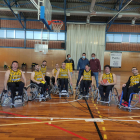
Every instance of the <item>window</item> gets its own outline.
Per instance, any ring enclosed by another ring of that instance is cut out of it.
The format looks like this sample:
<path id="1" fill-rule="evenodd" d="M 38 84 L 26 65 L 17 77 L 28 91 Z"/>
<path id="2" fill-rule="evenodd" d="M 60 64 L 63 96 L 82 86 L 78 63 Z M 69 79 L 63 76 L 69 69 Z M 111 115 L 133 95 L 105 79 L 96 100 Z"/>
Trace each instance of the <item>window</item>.
<path id="1" fill-rule="evenodd" d="M 43 40 L 49 40 L 49 32 L 43 32 Z"/>
<path id="2" fill-rule="evenodd" d="M 57 40 L 57 33 L 55 32 L 50 32 L 50 40 Z"/>
<path id="3" fill-rule="evenodd" d="M 24 36 L 24 31 L 16 30 L 16 38 L 19 39 L 24 39 L 25 35 Z"/>
<path id="4" fill-rule="evenodd" d="M 7 30 L 7 38 L 15 38 L 15 30 Z"/>
<path id="5" fill-rule="evenodd" d="M 0 38 L 6 38 L 6 30 L 0 30 Z"/>
<path id="6" fill-rule="evenodd" d="M 123 34 L 122 42 L 129 42 L 129 35 L 127 34 Z"/>
<path id="7" fill-rule="evenodd" d="M 130 42 L 133 43 L 137 43 L 137 40 L 138 36 L 136 35 L 131 35 L 130 38 Z"/>
<path id="8" fill-rule="evenodd" d="M 26 39 L 33 39 L 33 31 L 26 31 Z"/>
<path id="9" fill-rule="evenodd" d="M 114 38 L 113 40 L 113 34 L 107 34 L 106 38 L 107 40 L 107 42 L 113 42 Z"/>
<path id="10" fill-rule="evenodd" d="M 65 40 L 65 33 L 60 32 L 59 34 L 58 32 L 58 40 Z"/>
<path id="11" fill-rule="evenodd" d="M 138 41 L 136 42 L 140 43 L 140 35 L 138 35 Z"/>
<path id="12" fill-rule="evenodd" d="M 34 31 L 34 39 L 41 39 L 41 31 Z"/>
<path id="13" fill-rule="evenodd" d="M 122 42 L 122 34 L 114 34 L 114 42 Z"/>

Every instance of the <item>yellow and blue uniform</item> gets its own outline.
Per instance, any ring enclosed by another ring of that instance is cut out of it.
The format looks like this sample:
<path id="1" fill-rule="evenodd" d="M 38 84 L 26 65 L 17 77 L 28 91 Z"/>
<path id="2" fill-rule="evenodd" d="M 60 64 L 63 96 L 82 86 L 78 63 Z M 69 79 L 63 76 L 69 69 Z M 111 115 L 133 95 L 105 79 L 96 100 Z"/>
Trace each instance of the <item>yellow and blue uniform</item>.
<path id="1" fill-rule="evenodd" d="M 89 71 L 84 70 L 83 75 L 82 73 L 83 77 L 83 80 L 90 80 L 91 82 L 93 74 L 90 69 Z"/>
<path id="2" fill-rule="evenodd" d="M 40 82 L 43 81 L 42 74 L 42 72 L 40 71 L 33 71 L 35 72 L 34 79 L 35 80 Z"/>
<path id="3" fill-rule="evenodd" d="M 12 71 L 14 70 L 10 69 L 10 73 L 8 81 L 8 83 L 11 82 L 20 82 L 21 80 L 22 74 L 20 70 L 18 68 L 17 71 Z"/>
<path id="4" fill-rule="evenodd" d="M 65 68 L 65 69 L 60 68 L 59 74 L 59 78 L 63 78 L 61 79 L 65 78 L 63 79 L 68 79 L 68 69 Z"/>
<path id="5" fill-rule="evenodd" d="M 41 66 L 40 72 L 41 71 L 44 77 L 45 77 L 47 68 L 47 66 L 43 67 Z"/>
<path id="6" fill-rule="evenodd" d="M 109 82 L 107 83 L 113 83 L 114 82 L 113 78 L 113 74 L 112 73 L 106 74 L 105 72 L 102 77 L 102 80 L 105 79 Z"/>

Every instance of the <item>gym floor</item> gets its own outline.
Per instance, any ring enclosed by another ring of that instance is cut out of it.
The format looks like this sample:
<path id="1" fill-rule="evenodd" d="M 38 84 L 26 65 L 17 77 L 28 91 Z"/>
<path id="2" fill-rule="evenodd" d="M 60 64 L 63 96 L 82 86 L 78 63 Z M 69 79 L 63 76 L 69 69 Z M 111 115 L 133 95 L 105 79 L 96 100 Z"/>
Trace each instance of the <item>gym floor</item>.
<path id="1" fill-rule="evenodd" d="M 91 98 L 87 100 L 89 108 L 88 108 L 85 100 L 83 99 L 75 101 L 75 94 L 68 97 L 70 98 L 65 97 L 61 97 L 61 99 L 57 96 L 52 95 L 52 99 L 44 102 L 35 101 L 29 102 L 24 106 L 17 106 L 16 108 L 4 107 L 0 107 L 0 139 L 3 140 L 57 140 L 76 140 L 80 139 L 87 140 L 100 140 L 101 138 L 111 140 L 140 140 L 140 110 L 132 110 L 132 112 L 128 112 L 127 110 L 119 109 L 116 105 L 114 101 L 112 101 L 110 106 L 99 103 L 100 104 L 96 104 L 96 100 Z M 117 88 L 119 95 L 121 92 L 121 85 L 126 82 L 131 74 L 130 72 L 114 72 L 117 76 L 117 84 L 115 87 Z M 0 92 L 3 88 L 4 75 L 5 73 L 3 69 L 0 69 Z M 75 88 L 76 79 L 78 74 L 75 72 L 73 76 L 73 88 Z M 30 81 L 30 73 L 26 72 L 25 74 L 27 79 L 27 85 Z M 91 113 L 96 120 L 95 122 L 91 122 Z M 51 76 L 50 73 L 52 71 L 48 71 L 48 75 Z M 100 129 L 97 132 L 97 126 Z"/>

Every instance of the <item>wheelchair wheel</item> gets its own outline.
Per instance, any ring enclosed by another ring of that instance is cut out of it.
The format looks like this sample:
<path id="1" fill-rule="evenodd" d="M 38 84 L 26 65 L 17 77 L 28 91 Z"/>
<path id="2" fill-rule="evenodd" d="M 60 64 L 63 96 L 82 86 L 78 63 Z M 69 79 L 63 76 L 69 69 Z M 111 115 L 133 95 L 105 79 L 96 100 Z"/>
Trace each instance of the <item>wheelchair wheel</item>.
<path id="1" fill-rule="evenodd" d="M 23 100 L 24 102 L 28 102 L 28 97 L 27 92 L 24 88 L 23 91 Z"/>
<path id="2" fill-rule="evenodd" d="M 120 103 L 119 102 L 119 97 L 118 92 L 116 88 L 114 88 L 113 91 L 114 96 L 116 104 Z"/>
<path id="3" fill-rule="evenodd" d="M 84 96 L 80 95 L 80 89 L 79 86 L 77 90 L 76 88 L 76 94 L 75 92 L 76 96 L 75 94 L 75 100 L 82 99 L 83 97 Z"/>
<path id="4" fill-rule="evenodd" d="M 8 90 L 7 93 L 2 92 L 0 98 L 0 105 L 3 106 L 9 106 L 11 103 L 11 94 Z"/>
<path id="5" fill-rule="evenodd" d="M 31 101 L 35 100 L 36 96 L 37 98 L 39 88 L 38 87 L 36 84 L 30 84 L 27 88 L 28 96 L 28 100 Z"/>

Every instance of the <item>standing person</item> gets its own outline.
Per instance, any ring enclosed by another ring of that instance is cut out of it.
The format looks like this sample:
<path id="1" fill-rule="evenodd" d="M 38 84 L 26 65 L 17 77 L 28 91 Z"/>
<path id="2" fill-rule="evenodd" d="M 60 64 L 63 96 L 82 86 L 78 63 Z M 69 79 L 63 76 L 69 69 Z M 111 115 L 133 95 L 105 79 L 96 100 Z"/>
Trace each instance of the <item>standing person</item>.
<path id="1" fill-rule="evenodd" d="M 70 71 L 71 77 L 72 77 L 74 69 L 74 60 L 72 59 L 70 54 L 68 54 L 67 57 L 67 59 L 63 62 L 66 63 L 66 68 Z"/>
<path id="2" fill-rule="evenodd" d="M 81 76 L 81 74 L 82 74 L 84 70 L 86 65 L 89 65 L 89 61 L 86 57 L 86 53 L 83 53 L 81 58 L 79 59 L 77 67 L 77 70 L 79 70 L 78 74 L 79 72 L 78 77 L 78 78 L 76 86 L 78 87 L 78 84 L 80 80 Z M 80 67 L 80 71 L 79 69 Z"/>
<path id="3" fill-rule="evenodd" d="M 98 88 L 98 75 L 102 74 L 101 73 L 101 67 L 99 59 L 97 59 L 95 54 L 93 52 L 91 55 L 92 58 L 89 63 L 90 63 L 90 68 L 93 73 L 94 77 L 95 75 L 96 84 L 96 88 Z"/>
<path id="4" fill-rule="evenodd" d="M 48 86 L 50 86 L 50 78 L 51 77 L 47 76 L 47 61 L 45 59 L 42 63 L 40 71 L 41 71 L 45 79 L 45 81 L 46 81 Z"/>
<path id="5" fill-rule="evenodd" d="M 59 64 L 57 62 L 55 66 L 55 67 L 52 71 L 52 75 L 51 79 L 53 86 L 55 84 L 55 80 L 56 74 L 59 68 Z M 58 77 L 59 79 L 59 74 Z"/>

